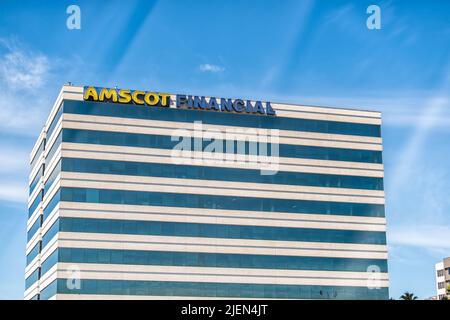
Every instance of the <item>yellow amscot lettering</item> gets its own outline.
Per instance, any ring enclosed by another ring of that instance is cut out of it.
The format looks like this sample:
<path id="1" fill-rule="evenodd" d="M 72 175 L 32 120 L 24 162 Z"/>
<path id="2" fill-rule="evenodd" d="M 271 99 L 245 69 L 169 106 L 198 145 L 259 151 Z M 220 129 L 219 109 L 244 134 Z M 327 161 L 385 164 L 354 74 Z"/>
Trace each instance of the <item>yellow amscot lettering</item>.
<path id="1" fill-rule="evenodd" d="M 118 99 L 117 92 L 115 89 L 102 88 L 100 92 L 99 99 L 99 101 L 104 101 L 105 99 L 113 101 L 113 102 L 117 102 Z"/>
<path id="2" fill-rule="evenodd" d="M 133 103 L 139 105 L 157 106 L 166 107 L 170 107 L 170 94 L 147 91 L 123 89 L 115 89 L 103 87 L 102 88 L 98 88 L 91 86 L 84 87 L 84 92 L 83 96 L 84 100 L 97 101 L 106 101 L 122 103 L 126 104 Z"/>
<path id="3" fill-rule="evenodd" d="M 169 104 L 170 94 L 160 93 L 159 95 L 161 98 L 161 106 L 165 107 L 169 106 Z"/>
<path id="4" fill-rule="evenodd" d="M 150 106 L 154 106 L 158 104 L 159 102 L 159 96 L 155 93 L 151 92 L 147 92 L 144 99 L 146 104 Z"/>
<path id="5" fill-rule="evenodd" d="M 132 98 L 133 102 L 137 104 L 142 105 L 144 104 L 144 100 L 138 97 L 141 96 L 145 96 L 145 92 L 143 91 L 136 90 L 132 92 Z"/>
<path id="6" fill-rule="evenodd" d="M 84 92 L 84 100 L 90 100 L 97 101 L 98 99 L 98 95 L 97 91 L 94 87 L 90 86 L 86 88 Z"/>
<path id="7" fill-rule="evenodd" d="M 130 102 L 132 98 L 131 97 L 131 91 L 126 89 L 122 89 L 120 90 L 119 91 L 119 100 L 117 100 L 121 103 L 128 103 Z"/>

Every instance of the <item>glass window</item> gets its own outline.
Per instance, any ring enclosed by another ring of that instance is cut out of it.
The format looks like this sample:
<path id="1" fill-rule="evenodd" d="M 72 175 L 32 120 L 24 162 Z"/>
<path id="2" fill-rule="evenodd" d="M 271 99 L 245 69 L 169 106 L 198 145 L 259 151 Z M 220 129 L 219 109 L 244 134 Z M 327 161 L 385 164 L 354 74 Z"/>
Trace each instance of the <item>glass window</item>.
<path id="1" fill-rule="evenodd" d="M 28 254 L 26 258 L 26 264 L 29 265 L 40 252 L 41 244 L 39 241 Z"/>
<path id="2" fill-rule="evenodd" d="M 40 169 L 38 171 L 33 179 L 33 180 L 30 185 L 29 190 L 29 195 L 31 195 L 36 187 L 37 185 L 44 173 L 44 165 L 41 165 Z"/>
<path id="3" fill-rule="evenodd" d="M 27 241 L 29 241 L 36 233 L 39 229 L 41 225 L 42 216 L 39 216 L 35 222 L 33 223 L 32 227 L 28 230 L 27 235 Z"/>
<path id="4" fill-rule="evenodd" d="M 384 217 L 384 205 L 374 204 L 319 201 L 260 198 L 214 195 L 188 194 L 176 194 L 156 192 L 131 191 L 123 190 L 89 189 L 87 188 L 61 188 L 61 201 L 104 203 L 119 204 L 142 205 L 155 205 L 179 207 L 242 210 L 277 212 L 344 215 Z M 44 211 L 44 221 L 45 219 L 45 209 Z"/>
<path id="5" fill-rule="evenodd" d="M 25 284 L 25 289 L 27 289 L 39 279 L 40 272 L 40 268 L 37 268 L 27 279 L 26 277 Z"/>
<path id="6" fill-rule="evenodd" d="M 50 149 L 46 157 L 46 162 L 48 165 L 51 161 L 54 155 L 60 146 L 62 141 L 62 137 L 61 132 L 60 132 L 57 137 Z"/>
<path id="7" fill-rule="evenodd" d="M 42 248 L 45 248 L 48 243 L 52 240 L 54 236 L 58 233 L 59 229 L 59 220 L 58 218 L 43 236 L 42 239 Z"/>
<path id="8" fill-rule="evenodd" d="M 31 217 L 32 213 L 33 214 L 40 204 L 42 200 L 43 196 L 43 190 L 41 190 L 36 196 L 35 200 L 33 202 L 29 208 L 28 215 L 28 217 Z"/>
<path id="9" fill-rule="evenodd" d="M 343 243 L 374 244 L 386 244 L 385 232 L 371 231 L 343 230 L 275 227 L 259 226 L 249 226 L 214 224 L 150 221 L 145 221 L 74 218 L 65 217 L 59 219 L 60 232 L 81 232 L 104 233 L 129 234 L 196 237 L 230 238 L 243 239 L 250 239 L 292 241 L 320 242 Z M 160 226 L 155 229 L 155 225 Z"/>
<path id="10" fill-rule="evenodd" d="M 201 267 L 246 268 L 275 269 L 298 270 L 339 271 L 366 272 L 367 268 L 372 265 L 378 265 L 381 272 L 387 272 L 387 260 L 379 259 L 319 257 L 297 256 L 267 255 L 215 253 L 183 252 L 130 250 L 108 249 L 67 248 L 59 248 L 60 262 L 71 263 L 119 264 L 132 265 L 157 265 Z"/>
<path id="11" fill-rule="evenodd" d="M 58 164 L 55 166 L 47 181 L 45 181 L 44 192 L 46 194 L 52 185 L 56 178 L 60 173 L 61 169 L 61 160 L 59 160 Z"/>
<path id="12" fill-rule="evenodd" d="M 383 178 L 340 175 L 293 172 L 286 172 L 280 171 L 275 175 L 261 175 L 259 170 L 254 170 L 234 168 L 206 167 L 183 165 L 179 165 L 168 163 L 147 163 L 120 161 L 71 158 L 63 158 L 62 171 L 75 172 L 100 173 L 104 174 L 127 175 L 195 179 L 231 181 L 258 183 L 265 183 L 312 186 L 321 187 L 348 188 L 358 189 L 383 190 Z"/>
<path id="13" fill-rule="evenodd" d="M 70 289 L 66 284 L 67 279 L 58 279 L 57 293 L 74 294 L 138 295 L 177 296 L 213 297 L 270 298 L 315 299 L 339 299 L 343 300 L 354 299 L 378 299 L 383 300 L 388 299 L 388 288 L 373 289 L 366 287 L 336 286 L 292 285 L 266 284 L 230 283 L 179 282 L 165 281 L 109 280 L 81 279 L 81 289 Z"/>
<path id="14" fill-rule="evenodd" d="M 41 275 L 43 275 L 55 265 L 58 261 L 58 249 L 57 249 L 54 251 L 48 256 L 46 260 L 42 263 L 41 268 Z"/>
<path id="15" fill-rule="evenodd" d="M 64 103 L 64 112 L 68 113 L 98 115 L 131 118 L 187 122 L 201 121 L 206 124 L 237 126 L 258 128 L 277 129 L 335 134 L 381 137 L 380 125 L 353 123 L 319 120 L 287 118 L 278 116 L 272 117 L 253 115 L 237 115 L 232 113 L 166 108 L 147 108 L 139 106 L 108 103 L 106 107 L 105 103 L 83 101 L 67 100 Z"/>
<path id="16" fill-rule="evenodd" d="M 53 132 L 61 117 L 63 109 L 63 105 L 62 103 L 59 107 L 59 108 L 48 129 L 46 135 L 49 139 L 50 138 Z"/>
<path id="17" fill-rule="evenodd" d="M 50 201 L 44 209 L 43 216 L 43 221 L 47 220 L 46 219 L 50 214 L 59 202 L 60 200 L 60 190 L 58 190 L 54 195 Z"/>
<path id="18" fill-rule="evenodd" d="M 31 170 L 32 170 L 40 158 L 44 150 L 45 144 L 45 139 L 43 139 L 41 143 L 30 164 L 30 166 Z"/>
<path id="19" fill-rule="evenodd" d="M 41 300 L 47 300 L 54 296 L 57 292 L 57 280 L 54 280 L 53 282 L 43 289 L 41 290 L 40 297 Z"/>
<path id="20" fill-rule="evenodd" d="M 63 141 L 66 142 L 111 145 L 154 148 L 171 149 L 180 141 L 172 141 L 170 136 L 129 133 L 72 129 L 63 129 Z M 382 155 L 381 151 L 350 149 L 325 147 L 279 144 L 279 157 L 302 158 L 324 160 L 376 163 L 382 163 Z M 243 152 L 235 147 L 233 151 L 226 148 L 227 141 L 221 141 L 219 140 L 215 143 L 222 143 L 224 152 L 228 152 L 242 154 Z M 203 150 L 211 142 L 203 141 Z M 245 151 L 248 155 L 248 140 L 245 144 Z M 271 156 L 271 153 L 266 154 Z"/>

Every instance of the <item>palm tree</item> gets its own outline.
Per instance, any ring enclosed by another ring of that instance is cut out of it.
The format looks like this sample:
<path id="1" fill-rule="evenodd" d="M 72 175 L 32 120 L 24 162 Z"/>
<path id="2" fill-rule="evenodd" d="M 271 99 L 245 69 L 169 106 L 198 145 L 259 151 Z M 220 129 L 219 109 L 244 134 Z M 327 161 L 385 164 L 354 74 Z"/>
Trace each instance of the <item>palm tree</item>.
<path id="1" fill-rule="evenodd" d="M 405 292 L 400 298 L 400 299 L 405 300 L 416 300 L 419 298 L 413 294 L 415 293 Z"/>

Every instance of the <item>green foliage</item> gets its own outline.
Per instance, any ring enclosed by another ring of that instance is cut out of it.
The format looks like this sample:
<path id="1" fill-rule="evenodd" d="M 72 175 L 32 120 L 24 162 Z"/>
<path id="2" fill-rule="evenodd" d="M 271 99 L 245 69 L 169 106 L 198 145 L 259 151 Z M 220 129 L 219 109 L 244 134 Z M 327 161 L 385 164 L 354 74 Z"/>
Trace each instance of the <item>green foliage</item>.
<path id="1" fill-rule="evenodd" d="M 406 292 L 399 298 L 402 300 L 416 300 L 419 298 L 413 294 L 415 293 Z"/>

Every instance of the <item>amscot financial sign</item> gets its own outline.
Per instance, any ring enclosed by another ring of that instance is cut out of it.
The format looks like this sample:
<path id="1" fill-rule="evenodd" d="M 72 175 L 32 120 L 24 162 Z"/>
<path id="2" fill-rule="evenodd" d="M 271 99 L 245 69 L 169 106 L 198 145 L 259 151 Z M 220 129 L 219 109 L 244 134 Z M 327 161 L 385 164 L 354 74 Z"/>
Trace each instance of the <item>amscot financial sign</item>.
<path id="1" fill-rule="evenodd" d="M 223 112 L 230 112 L 254 114 L 267 115 L 275 116 L 275 112 L 271 106 L 270 102 L 253 101 L 240 99 L 220 98 L 179 94 L 175 94 L 175 104 L 176 108 L 181 108 L 205 110 L 209 110 Z M 149 91 L 112 88 L 88 86 L 85 86 L 83 92 L 83 100 L 88 101 L 109 102 L 114 103 L 139 105 L 153 107 L 170 107 L 172 102 L 171 100 L 172 94 Z"/>

